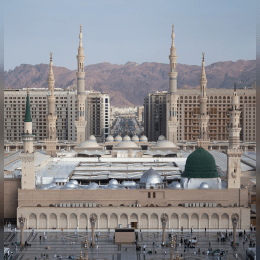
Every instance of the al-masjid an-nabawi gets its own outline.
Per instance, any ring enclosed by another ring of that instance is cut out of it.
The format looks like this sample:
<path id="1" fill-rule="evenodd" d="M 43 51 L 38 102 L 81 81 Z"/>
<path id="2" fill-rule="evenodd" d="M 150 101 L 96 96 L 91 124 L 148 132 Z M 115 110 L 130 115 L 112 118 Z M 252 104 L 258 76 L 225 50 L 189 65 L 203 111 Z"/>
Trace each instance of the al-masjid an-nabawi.
<path id="1" fill-rule="evenodd" d="M 98 142 L 93 134 L 85 141 L 85 131 L 87 124 L 85 103 L 86 95 L 85 91 L 84 52 L 82 44 L 82 30 L 80 25 L 80 40 L 77 58 L 78 62 L 77 81 L 77 116 L 74 123 L 77 130 L 77 138 L 72 150 L 57 150 L 56 120 L 54 86 L 55 82 L 51 55 L 48 82 L 48 112 L 46 116 L 47 137 L 44 141 L 45 149 L 35 150 L 34 135 L 32 128 L 32 120 L 30 110 L 30 91 L 27 92 L 25 120 L 24 118 L 23 150 L 14 152 L 5 156 L 5 219 L 16 218 L 19 229 L 18 218 L 22 215 L 25 219 L 25 228 L 46 229 L 83 229 L 90 228 L 90 216 L 96 217 L 96 229 L 112 229 L 119 226 L 143 229 L 158 229 L 162 227 L 161 216 L 165 216 L 167 220 L 166 228 L 223 229 L 232 228 L 232 219 L 237 219 L 239 229 L 248 229 L 255 218 L 252 198 L 255 194 L 255 143 L 251 144 L 252 149 L 243 151 L 240 136 L 241 127 L 239 121 L 241 111 L 239 93 L 235 86 L 232 94 L 229 111 L 230 124 L 228 126 L 229 140 L 225 144 L 225 151 L 210 149 L 215 144 L 210 140 L 209 129 L 209 114 L 207 110 L 207 82 L 205 70 L 204 53 L 203 57 L 199 99 L 200 109 L 198 116 L 199 134 L 196 144 L 180 143 L 177 138 L 178 120 L 177 102 L 178 100 L 176 54 L 174 42 L 174 26 L 172 32 L 172 43 L 170 55 L 169 91 L 165 93 L 167 102 L 166 111 L 166 136 L 159 135 L 157 142 L 149 142 L 146 136 L 116 136 L 108 135 L 105 142 Z M 194 147 L 194 150 L 183 149 L 187 146 Z"/>

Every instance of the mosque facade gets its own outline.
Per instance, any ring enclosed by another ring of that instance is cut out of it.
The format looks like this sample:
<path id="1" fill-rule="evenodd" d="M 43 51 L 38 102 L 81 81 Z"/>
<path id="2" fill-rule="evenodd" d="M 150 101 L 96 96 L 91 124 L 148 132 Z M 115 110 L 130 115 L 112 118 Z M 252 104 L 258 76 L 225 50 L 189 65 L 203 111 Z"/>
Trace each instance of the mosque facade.
<path id="1" fill-rule="evenodd" d="M 232 220 L 236 217 L 239 229 L 250 229 L 250 211 L 248 193 L 246 188 L 241 187 L 241 172 L 240 161 L 242 154 L 239 148 L 239 137 L 240 129 L 237 120 L 239 113 L 239 106 L 236 89 L 234 89 L 231 105 L 230 115 L 229 148 L 227 152 L 227 173 L 225 177 L 217 167 L 214 156 L 202 146 L 208 141 L 205 111 L 201 109 L 199 148 L 188 155 L 187 159 L 179 158 L 181 153 L 177 143 L 176 131 L 178 124 L 176 110 L 177 85 L 176 78 L 176 57 L 174 42 L 174 30 L 172 34 L 171 63 L 170 82 L 168 96 L 170 113 L 166 116 L 167 122 L 167 136 L 160 135 L 156 143 L 150 144 L 146 136 L 137 137 L 121 136 L 114 137 L 108 136 L 103 146 L 97 142 L 95 136 L 91 135 L 85 141 L 85 114 L 83 86 L 84 76 L 84 56 L 82 44 L 82 34 L 80 29 L 80 40 L 77 77 L 78 81 L 78 112 L 76 122 L 78 138 L 74 151 L 66 153 L 58 158 L 46 151 L 45 156 L 50 156 L 37 164 L 37 154 L 33 149 L 32 121 L 30 111 L 29 90 L 27 96 L 26 111 L 23 136 L 24 148 L 20 156 L 22 163 L 21 189 L 18 189 L 17 219 L 22 215 L 26 220 L 25 227 L 39 229 L 74 229 L 78 227 L 82 229 L 90 228 L 90 217 L 94 215 L 97 220 L 97 229 L 113 229 L 119 226 L 126 227 L 130 226 L 140 229 L 156 229 L 161 228 L 161 219 L 163 215 L 167 218 L 167 228 L 186 229 L 193 227 L 195 229 L 227 229 L 232 228 Z M 48 141 L 56 142 L 51 135 L 53 132 L 52 125 L 54 121 L 48 120 Z M 205 79 L 202 71 L 201 99 L 205 98 Z M 54 173 L 46 171 L 52 165 L 58 165 Z M 49 79 L 53 81 L 50 68 Z M 179 165 L 185 161 L 183 170 Z M 35 170 L 35 164 L 39 165 L 39 170 Z M 51 109 L 47 117 L 52 115 Z M 98 170 L 102 166 L 107 169 Z M 109 166 L 112 170 L 108 174 Z"/>

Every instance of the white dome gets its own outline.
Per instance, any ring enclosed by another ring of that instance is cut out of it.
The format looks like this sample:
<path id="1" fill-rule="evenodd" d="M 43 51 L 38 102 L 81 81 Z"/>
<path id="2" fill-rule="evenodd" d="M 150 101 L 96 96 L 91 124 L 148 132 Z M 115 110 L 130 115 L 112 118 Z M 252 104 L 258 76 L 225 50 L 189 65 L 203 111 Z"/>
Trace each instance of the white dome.
<path id="1" fill-rule="evenodd" d="M 121 185 L 125 187 L 135 187 L 136 186 L 136 182 L 132 181 L 123 181 Z"/>
<path id="2" fill-rule="evenodd" d="M 98 189 L 99 185 L 98 184 L 93 182 L 94 183 L 90 183 L 86 188 L 87 189 L 92 189 L 90 190 L 94 189 Z"/>
<path id="3" fill-rule="evenodd" d="M 115 146 L 115 147 L 122 148 L 139 147 L 133 142 L 131 141 L 122 141 Z"/>
<path id="4" fill-rule="evenodd" d="M 140 142 L 147 142 L 148 140 L 146 136 L 144 135 L 143 134 L 140 138 Z"/>
<path id="5" fill-rule="evenodd" d="M 162 135 L 161 134 L 158 138 L 158 141 L 162 141 L 167 139 Z"/>
<path id="6" fill-rule="evenodd" d="M 115 179 L 111 179 L 109 182 L 110 185 L 118 185 L 118 181 Z"/>
<path id="7" fill-rule="evenodd" d="M 199 188 L 200 189 L 209 189 L 210 188 L 208 183 L 204 182 L 202 182 Z"/>
<path id="8" fill-rule="evenodd" d="M 174 189 L 182 189 L 182 185 L 178 182 L 174 181 L 167 187 Z"/>
<path id="9" fill-rule="evenodd" d="M 176 146 L 173 142 L 165 140 L 161 140 L 163 141 L 157 141 L 156 145 L 152 146 L 154 147 L 159 148 L 176 148 Z"/>
<path id="10" fill-rule="evenodd" d="M 139 139 L 137 135 L 135 135 L 132 137 L 132 141 L 137 142 L 139 142 Z"/>
<path id="11" fill-rule="evenodd" d="M 119 135 L 117 135 L 114 140 L 117 142 L 118 142 L 122 141 L 122 137 Z"/>
<path id="12" fill-rule="evenodd" d="M 131 141 L 131 138 L 127 135 L 125 135 L 123 139 L 123 141 Z"/>
<path id="13" fill-rule="evenodd" d="M 79 185 L 77 180 L 71 180 L 68 182 L 75 185 Z"/>
<path id="14" fill-rule="evenodd" d="M 96 140 L 88 140 L 89 141 L 85 141 L 79 144 L 78 147 L 87 148 L 100 148 L 100 147 L 97 142 Z M 91 139 L 93 139 L 93 137 L 95 138 L 94 136 L 90 136 Z"/>
<path id="15" fill-rule="evenodd" d="M 96 139 L 94 135 L 90 135 L 88 140 L 91 141 L 96 141 Z"/>
<path id="16" fill-rule="evenodd" d="M 164 182 L 162 180 L 160 174 L 151 168 L 145 172 L 142 176 L 140 180 L 140 184 L 159 184 Z"/>
<path id="17" fill-rule="evenodd" d="M 108 135 L 106 139 L 107 142 L 113 142 L 114 140 L 113 136 L 112 135 Z"/>

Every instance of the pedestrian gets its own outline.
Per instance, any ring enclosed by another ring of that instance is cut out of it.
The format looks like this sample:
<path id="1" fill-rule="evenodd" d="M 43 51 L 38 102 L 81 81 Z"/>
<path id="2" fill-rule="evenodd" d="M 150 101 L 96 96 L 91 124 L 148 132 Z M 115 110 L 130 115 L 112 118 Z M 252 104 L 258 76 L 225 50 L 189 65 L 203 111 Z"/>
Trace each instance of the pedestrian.
<path id="1" fill-rule="evenodd" d="M 97 251 L 98 249 L 98 243 L 97 245 Z"/>
<path id="2" fill-rule="evenodd" d="M 184 248 L 184 254 L 186 250 Z"/>
<path id="3" fill-rule="evenodd" d="M 244 229 L 244 234 L 245 236 L 246 232 Z"/>
<path id="4" fill-rule="evenodd" d="M 238 258 L 238 254 L 236 252 L 235 258 L 236 256 L 236 260 Z"/>
<path id="5" fill-rule="evenodd" d="M 205 233 L 206 231 L 206 226 L 205 228 Z"/>
<path id="6" fill-rule="evenodd" d="M 43 237 L 39 236 L 40 242 L 41 240 L 41 238 Z"/>
<path id="7" fill-rule="evenodd" d="M 155 254 L 157 254 L 157 249 L 155 249 Z"/>
<path id="8" fill-rule="evenodd" d="M 191 228 L 191 232 L 193 232 L 193 225 Z"/>
<path id="9" fill-rule="evenodd" d="M 209 242 L 209 248 L 211 246 L 211 242 Z"/>
<path id="10" fill-rule="evenodd" d="M 167 254 L 165 250 L 164 252 L 165 256 Z"/>

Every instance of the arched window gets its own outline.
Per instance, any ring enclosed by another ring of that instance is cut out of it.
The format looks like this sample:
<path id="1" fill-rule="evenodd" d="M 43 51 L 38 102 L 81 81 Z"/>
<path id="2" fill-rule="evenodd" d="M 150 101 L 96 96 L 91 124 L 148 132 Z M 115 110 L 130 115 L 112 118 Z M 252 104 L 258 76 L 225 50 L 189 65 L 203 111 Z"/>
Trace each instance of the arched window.
<path id="1" fill-rule="evenodd" d="M 156 198 L 156 194 L 157 193 L 153 192 L 153 198 Z"/>
<path id="2" fill-rule="evenodd" d="M 151 194 L 152 193 L 148 192 L 148 198 L 151 198 Z"/>
<path id="3" fill-rule="evenodd" d="M 41 207 L 40 203 L 39 205 L 38 203 L 37 207 Z"/>

